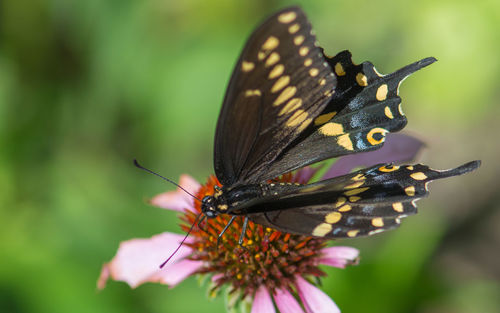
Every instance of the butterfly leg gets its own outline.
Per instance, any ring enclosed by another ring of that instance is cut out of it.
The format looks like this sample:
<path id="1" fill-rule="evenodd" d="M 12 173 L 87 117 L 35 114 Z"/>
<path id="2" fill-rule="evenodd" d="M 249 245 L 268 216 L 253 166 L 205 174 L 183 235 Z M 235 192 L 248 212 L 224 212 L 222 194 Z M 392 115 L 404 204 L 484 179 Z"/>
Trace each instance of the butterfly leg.
<path id="1" fill-rule="evenodd" d="M 208 231 L 205 228 L 204 230 L 201 226 L 201 223 L 205 220 L 206 216 L 204 215 L 203 215 L 197 224 L 197 228 L 204 232 L 208 235 L 210 235 Z"/>
<path id="2" fill-rule="evenodd" d="M 239 241 L 238 242 L 241 247 L 243 243 L 243 241 L 245 236 L 248 223 L 248 217 L 245 217 L 244 222 L 242 227 L 242 231 L 240 235 Z"/>
<path id="3" fill-rule="evenodd" d="M 219 243 L 221 238 L 228 228 L 233 222 L 237 216 L 232 216 L 230 220 L 226 225 L 218 236 L 216 246 L 218 249 Z"/>

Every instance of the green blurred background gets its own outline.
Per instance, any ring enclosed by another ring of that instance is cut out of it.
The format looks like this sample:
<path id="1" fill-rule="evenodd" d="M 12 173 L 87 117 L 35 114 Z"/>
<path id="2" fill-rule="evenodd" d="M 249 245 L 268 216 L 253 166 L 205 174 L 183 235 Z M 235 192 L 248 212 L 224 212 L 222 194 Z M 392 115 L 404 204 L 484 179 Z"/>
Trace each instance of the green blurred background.
<path id="1" fill-rule="evenodd" d="M 112 258 L 120 241 L 135 237 L 147 237 L 165 231 L 179 232 L 175 213 L 147 206 L 145 199 L 173 187 L 133 167 L 133 158 L 164 175 L 175 179 L 182 173 L 189 173 L 202 182 L 212 171 L 212 146 L 216 120 L 232 68 L 250 32 L 265 16 L 284 6 L 301 3 L 315 28 L 321 45 L 331 54 L 350 48 L 356 62 L 371 60 L 383 74 L 424 57 L 435 56 L 440 61 L 409 78 L 400 89 L 409 123 L 405 132 L 419 136 L 428 144 L 420 160 L 436 168 L 448 168 L 473 159 L 483 159 L 483 166 L 474 174 L 433 183 L 431 198 L 420 202 L 420 214 L 406 221 L 400 229 L 371 238 L 340 242 L 361 248 L 361 265 L 343 270 L 329 269 L 323 288 L 345 312 L 500 312 L 500 266 L 499 195 L 500 69 L 500 1 L 485 1 L 335 1 L 331 0 L 303 1 L 156 0 L 152 1 L 103 0 L 5 0 L 0 3 L 0 312 L 223 312 L 224 299 L 206 300 L 206 287 L 200 287 L 193 277 L 173 289 L 151 283 L 132 290 L 124 283 L 111 282 L 101 293 L 94 288 L 102 263 Z"/>

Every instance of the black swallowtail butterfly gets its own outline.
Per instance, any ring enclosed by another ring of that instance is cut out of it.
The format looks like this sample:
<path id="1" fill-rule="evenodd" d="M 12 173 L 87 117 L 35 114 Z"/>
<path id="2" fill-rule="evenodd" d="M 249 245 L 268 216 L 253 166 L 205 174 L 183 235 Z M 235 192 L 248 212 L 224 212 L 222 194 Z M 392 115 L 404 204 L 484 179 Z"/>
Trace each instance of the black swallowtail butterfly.
<path id="1" fill-rule="evenodd" d="M 279 230 L 291 233 L 330 238 L 353 237 L 375 234 L 398 226 L 401 218 L 416 213 L 415 201 L 427 195 L 427 183 L 433 180 L 463 174 L 477 168 L 481 162 L 473 161 L 451 170 L 437 171 L 421 164 L 399 166 L 388 164 L 381 164 L 346 175 L 305 185 L 272 183 L 272 179 L 286 173 L 325 159 L 378 149 L 383 145 L 387 133 L 401 130 L 408 123 L 401 109 L 398 91 L 400 83 L 412 73 L 434 62 L 435 58 L 426 58 L 387 75 L 380 75 L 370 62 L 354 65 L 349 51 L 343 51 L 333 57 L 327 57 L 317 43 L 309 22 L 301 8 L 291 7 L 274 14 L 252 33 L 232 74 L 217 124 L 214 153 L 215 174 L 224 187 L 215 189 L 213 196 L 205 196 L 202 201 L 202 211 L 208 219 L 221 214 L 233 215 L 230 223 L 238 216 L 245 216 L 244 228 L 249 220 Z"/>

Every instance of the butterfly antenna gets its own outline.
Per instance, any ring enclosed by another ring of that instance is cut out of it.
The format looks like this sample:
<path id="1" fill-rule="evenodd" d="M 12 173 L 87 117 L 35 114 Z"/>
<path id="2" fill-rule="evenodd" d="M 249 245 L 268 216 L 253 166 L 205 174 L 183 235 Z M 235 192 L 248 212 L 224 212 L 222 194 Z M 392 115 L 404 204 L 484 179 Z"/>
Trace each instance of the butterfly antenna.
<path id="1" fill-rule="evenodd" d="M 161 178 L 173 184 L 185 192 L 192 197 L 200 202 L 203 202 L 199 198 L 195 196 L 184 188 L 178 184 L 173 181 L 158 174 L 140 165 L 136 159 L 134 159 L 134 165 L 138 168 L 148 172 Z"/>
<path id="2" fill-rule="evenodd" d="M 159 266 L 161 270 L 170 260 L 178 251 L 185 241 L 194 227 L 196 225 L 198 220 L 202 214 L 201 212 L 200 214 L 198 214 L 194 221 L 189 230 L 179 245 L 171 255 Z"/>

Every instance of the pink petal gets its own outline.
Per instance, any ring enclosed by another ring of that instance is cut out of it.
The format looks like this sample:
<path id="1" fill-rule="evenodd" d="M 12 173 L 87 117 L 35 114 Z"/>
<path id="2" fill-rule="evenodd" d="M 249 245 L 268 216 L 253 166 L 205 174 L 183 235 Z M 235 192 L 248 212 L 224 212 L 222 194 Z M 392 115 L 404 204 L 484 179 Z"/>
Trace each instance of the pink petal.
<path id="1" fill-rule="evenodd" d="M 217 282 L 220 279 L 224 277 L 224 274 L 220 273 L 219 274 L 215 274 L 211 277 L 211 281 L 213 282 Z"/>
<path id="2" fill-rule="evenodd" d="M 191 196 L 178 187 L 176 191 L 169 191 L 158 195 L 151 199 L 151 204 L 158 207 L 162 208 L 169 209 L 181 212 L 185 212 L 186 210 L 195 211 L 194 206 L 194 200 Z M 188 175 L 184 174 L 180 177 L 179 185 L 181 186 L 192 194 L 196 193 L 201 186 L 195 179 Z"/>
<path id="3" fill-rule="evenodd" d="M 98 283 L 98 288 L 103 288 L 108 278 L 111 277 L 112 279 L 127 282 L 133 289 L 143 283 L 161 281 L 169 282 L 168 275 L 175 277 L 179 275 L 170 269 L 177 262 L 183 259 L 191 253 L 191 248 L 185 245 L 182 246 L 177 253 L 163 269 L 159 269 L 159 265 L 163 263 L 178 246 L 184 236 L 166 232 L 147 239 L 132 239 L 121 243 L 115 256 L 110 262 L 104 265 Z M 171 281 L 176 282 L 176 278 Z M 189 237 L 186 242 L 190 241 Z"/>
<path id="4" fill-rule="evenodd" d="M 296 280 L 296 284 L 299 295 L 307 313 L 340 313 L 340 309 L 338 307 L 329 296 L 322 291 L 311 284 L 301 277 L 297 275 Z"/>
<path id="5" fill-rule="evenodd" d="M 413 160 L 424 144 L 419 140 L 410 136 L 402 134 L 395 134 L 389 133 L 386 138 L 385 143 L 380 149 L 372 151 L 349 155 L 340 158 L 334 163 L 323 177 L 322 179 L 327 179 L 347 174 L 357 167 L 369 167 L 381 163 L 389 163 L 394 162 L 398 163 Z"/>
<path id="6" fill-rule="evenodd" d="M 325 248 L 321 250 L 322 256 L 319 260 L 320 263 L 323 264 L 340 268 L 345 268 L 345 266 L 354 262 L 358 258 L 359 254 L 359 250 L 351 247 L 343 246 L 337 246 L 333 247 Z"/>
<path id="7" fill-rule="evenodd" d="M 201 184 L 197 182 L 194 178 L 189 175 L 185 174 L 183 174 L 180 176 L 179 185 L 181 186 L 188 191 L 193 194 L 197 192 L 201 186 Z"/>
<path id="8" fill-rule="evenodd" d="M 266 287 L 262 285 L 256 292 L 252 306 L 251 313 L 275 313 L 275 310 L 273 302 L 270 294 L 266 288 Z"/>
<path id="9" fill-rule="evenodd" d="M 163 270 L 158 271 L 156 276 L 152 277 L 151 281 L 156 281 L 167 285 L 171 287 L 175 286 L 194 273 L 203 266 L 203 261 L 196 261 L 185 259 L 175 263 Z"/>
<path id="10" fill-rule="evenodd" d="M 280 313 L 304 313 L 303 309 L 297 301 L 289 291 L 285 289 L 276 289 L 274 293 L 274 299 Z"/>

